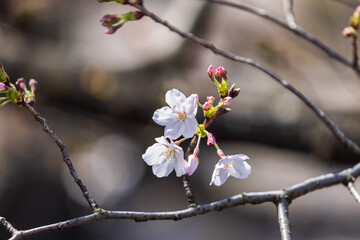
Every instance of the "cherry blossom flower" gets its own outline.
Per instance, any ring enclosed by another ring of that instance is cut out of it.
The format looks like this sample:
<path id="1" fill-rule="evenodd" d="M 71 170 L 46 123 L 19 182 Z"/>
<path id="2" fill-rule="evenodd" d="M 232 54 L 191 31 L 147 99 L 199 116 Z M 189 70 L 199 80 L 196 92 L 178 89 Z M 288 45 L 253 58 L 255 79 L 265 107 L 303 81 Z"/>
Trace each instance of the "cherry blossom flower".
<path id="1" fill-rule="evenodd" d="M 172 89 L 167 92 L 165 96 L 166 103 L 169 105 L 155 111 L 153 116 L 153 120 L 158 124 L 165 127 L 164 135 L 172 139 L 177 139 L 182 135 L 187 138 L 191 138 L 196 132 L 198 123 L 195 117 L 197 112 L 197 95 L 193 94 L 186 99 L 185 95 L 176 89 Z"/>
<path id="2" fill-rule="evenodd" d="M 169 138 L 170 142 L 163 136 L 155 139 L 157 143 L 155 143 L 151 146 L 147 148 L 146 152 L 141 156 L 147 164 L 152 167 L 153 173 L 159 178 L 168 176 L 175 168 L 176 176 L 178 177 L 182 176 L 187 172 L 188 166 L 188 162 L 184 158 L 184 153 L 182 148 L 177 145 Z"/>
<path id="3" fill-rule="evenodd" d="M 251 166 L 245 160 L 249 160 L 248 156 L 242 154 L 238 154 L 236 155 L 224 156 L 215 166 L 215 167 L 210 184 L 210 185 L 214 184 L 217 186 L 221 186 L 227 180 L 230 175 L 234 177 L 243 179 L 248 177 L 251 172 Z"/>

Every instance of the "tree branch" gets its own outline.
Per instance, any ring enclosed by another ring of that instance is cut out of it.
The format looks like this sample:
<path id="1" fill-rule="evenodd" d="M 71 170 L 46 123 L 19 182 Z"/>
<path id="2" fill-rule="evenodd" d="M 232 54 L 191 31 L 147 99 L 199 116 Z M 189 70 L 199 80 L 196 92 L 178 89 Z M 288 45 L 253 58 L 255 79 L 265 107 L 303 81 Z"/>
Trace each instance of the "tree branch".
<path id="1" fill-rule="evenodd" d="M 360 204 L 360 196 L 354 185 L 353 181 L 349 181 L 347 184 L 347 188 L 348 188 L 350 192 L 358 203 Z"/>
<path id="2" fill-rule="evenodd" d="M 320 119 L 328 128 L 337 139 L 342 144 L 356 155 L 360 157 L 360 148 L 357 144 L 347 137 L 345 135 L 336 125 L 336 124 L 329 119 L 322 110 L 315 106 L 315 104 L 298 90 L 286 81 L 267 68 L 249 58 L 243 57 L 218 48 L 211 43 L 191 33 L 184 32 L 159 17 L 142 6 L 136 3 L 130 2 L 129 4 L 141 11 L 147 16 L 166 27 L 171 31 L 175 32 L 182 37 L 202 46 L 210 50 L 215 54 L 220 55 L 224 57 L 233 61 L 242 63 L 247 64 L 261 71 L 290 91 L 308 106 Z"/>
<path id="3" fill-rule="evenodd" d="M 241 3 L 233 3 L 225 1 L 219 0 L 207 0 L 207 1 L 218 4 L 235 8 L 243 10 L 261 17 L 272 22 L 285 29 L 291 32 L 313 44 L 330 56 L 332 58 L 351 68 L 358 73 L 360 73 L 359 67 L 354 68 L 352 61 L 348 60 L 344 57 L 328 46 L 316 38 L 311 34 L 307 32 L 299 26 L 294 27 L 288 24 L 282 20 L 266 12 L 266 10 Z"/>
<path id="4" fill-rule="evenodd" d="M 290 28 L 295 29 L 298 27 L 296 23 L 293 11 L 293 0 L 283 0 L 283 6 L 286 19 L 287 22 Z"/>
<path id="5" fill-rule="evenodd" d="M 292 238 L 291 226 L 289 218 L 289 212 L 288 205 L 289 205 L 287 201 L 284 197 L 281 197 L 281 198 L 277 205 L 278 216 L 278 220 L 280 228 L 281 238 L 283 240 L 291 240 Z"/>
<path id="6" fill-rule="evenodd" d="M 307 193 L 323 188 L 328 187 L 342 183 L 351 177 L 355 179 L 360 176 L 360 163 L 352 167 L 337 173 L 331 173 L 312 178 L 298 184 L 289 187 L 284 190 L 280 190 L 260 192 L 243 193 L 218 201 L 206 204 L 198 205 L 195 207 L 176 211 L 164 212 L 144 212 L 122 211 L 107 211 L 99 212 L 61 222 L 21 231 L 16 232 L 10 240 L 16 240 L 23 239 L 49 232 L 59 231 L 80 225 L 101 220 L 116 219 L 131 219 L 137 221 L 170 220 L 176 221 L 195 216 L 234 207 L 241 205 L 251 204 L 255 205 L 270 202 L 277 204 L 279 213 L 279 219 L 280 227 L 284 229 L 282 234 L 289 233 L 290 225 L 286 223 L 287 216 L 286 216 L 289 203 L 286 201 L 291 201 Z M 282 238 L 285 239 L 292 239 L 290 238 Z"/>
<path id="7" fill-rule="evenodd" d="M 87 201 L 91 208 L 93 212 L 100 210 L 98 205 L 91 195 L 87 188 L 76 171 L 69 156 L 67 148 L 57 136 L 55 132 L 49 128 L 49 127 L 46 123 L 46 122 L 45 118 L 41 117 L 39 113 L 32 107 L 24 101 L 23 102 L 23 107 L 29 111 L 34 117 L 43 127 L 43 129 L 51 138 L 58 146 L 61 152 L 63 159 L 69 170 L 71 175 L 76 183 L 79 187 L 82 192 L 83 195 Z"/>
<path id="8" fill-rule="evenodd" d="M 16 228 L 13 227 L 11 223 L 7 221 L 4 217 L 0 217 L 0 224 L 4 226 L 13 236 L 19 232 Z"/>

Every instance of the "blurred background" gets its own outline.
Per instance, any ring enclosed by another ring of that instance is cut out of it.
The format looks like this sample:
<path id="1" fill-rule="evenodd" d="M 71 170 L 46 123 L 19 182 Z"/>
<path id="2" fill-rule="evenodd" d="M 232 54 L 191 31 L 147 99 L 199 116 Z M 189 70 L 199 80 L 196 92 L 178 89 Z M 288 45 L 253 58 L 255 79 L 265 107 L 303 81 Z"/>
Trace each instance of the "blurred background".
<path id="1" fill-rule="evenodd" d="M 213 133 L 226 154 L 242 153 L 249 156 L 252 173 L 246 180 L 230 178 L 222 187 L 208 186 L 218 157 L 214 148 L 202 145 L 200 151 L 200 166 L 191 178 L 197 203 L 206 203 L 219 200 L 238 193 L 281 189 L 309 178 L 353 166 L 359 160 L 339 144 L 328 130 L 308 108 L 293 95 L 261 72 L 246 65 L 232 62 L 190 42 L 183 39 L 146 17 L 136 22 L 130 22 L 113 35 L 106 35 L 99 21 L 103 15 L 129 12 L 131 7 L 86 0 L 1 0 L 0 5 L 0 60 L 13 82 L 20 77 L 37 79 L 38 83 L 36 109 L 46 118 L 49 125 L 67 146 L 76 169 L 102 208 L 114 210 L 153 211 L 168 211 L 187 208 L 181 178 L 176 178 L 174 173 L 167 178 L 157 179 L 141 157 L 147 147 L 154 143 L 154 138 L 163 135 L 163 127 L 156 125 L 151 118 L 154 111 L 165 105 L 164 96 L 167 90 L 176 88 L 188 96 L 196 92 L 203 103 L 211 95 L 218 98 L 215 86 L 210 82 L 206 72 L 209 64 L 227 68 L 229 83 L 241 88 L 241 93 L 232 103 L 232 112 L 217 119 L 208 130 Z M 270 68 L 309 97 L 355 142 L 360 143 L 360 78 L 349 68 L 330 58 L 316 47 L 285 30 L 258 17 L 242 11 L 197 0 L 144 0 L 149 9 L 185 31 L 189 31 L 214 43 L 217 47 L 253 59 Z M 7 104 L 0 112 L 0 216 L 6 217 L 17 229 L 27 229 L 76 217 L 90 213 L 86 202 L 71 177 L 56 146 L 29 113 L 15 105 Z M 243 206 L 178 221 L 155 221 L 140 223 L 129 221 L 103 221 L 77 227 L 65 231 L 45 234 L 31 239 L 220 239 L 280 239 L 275 205 L 269 203 L 258 206 Z M 312 193 L 295 200 L 290 206 L 290 217 L 294 239 L 360 239 L 359 207 L 346 188 L 341 185 Z M 304 0 L 295 2 L 294 9 L 298 24 L 344 56 L 351 58 L 351 44 L 341 34 L 359 1 Z M 234 2 L 246 3 L 263 8 L 283 19 L 282 1 L 243 0 Z M 0 239 L 7 239 L 11 236 L 0 226 Z M 200 112 L 197 121 L 203 121 Z"/>

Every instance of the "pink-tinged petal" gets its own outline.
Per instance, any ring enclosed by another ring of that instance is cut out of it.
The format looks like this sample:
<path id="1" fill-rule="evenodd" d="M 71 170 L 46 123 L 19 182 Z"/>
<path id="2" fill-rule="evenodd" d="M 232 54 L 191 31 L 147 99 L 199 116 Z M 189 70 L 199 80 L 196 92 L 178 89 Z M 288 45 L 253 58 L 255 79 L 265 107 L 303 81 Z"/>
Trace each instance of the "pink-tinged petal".
<path id="1" fill-rule="evenodd" d="M 197 158 L 194 154 L 191 154 L 188 158 L 188 165 L 189 165 L 188 167 L 187 174 L 190 176 L 194 173 L 198 166 L 199 162 L 198 156 Z"/>
<path id="2" fill-rule="evenodd" d="M 165 106 L 155 111 L 153 117 L 152 116 L 153 121 L 162 126 L 165 126 L 169 124 L 173 124 L 177 121 L 176 114 L 172 109 L 167 106 Z"/>
<path id="3" fill-rule="evenodd" d="M 175 111 L 179 111 L 181 110 L 181 106 L 184 102 L 186 99 L 185 95 L 178 90 L 177 89 L 173 89 L 168 91 L 167 92 L 165 96 L 166 103 Z"/>
<path id="4" fill-rule="evenodd" d="M 215 167 L 210 184 L 210 185 L 215 184 L 216 186 L 220 186 L 224 183 L 225 183 L 228 178 L 230 175 L 229 173 L 222 168 L 219 168 L 215 166 Z"/>
<path id="5" fill-rule="evenodd" d="M 184 137 L 189 138 L 194 137 L 192 136 L 196 133 L 198 126 L 197 120 L 194 118 L 188 118 L 183 122 L 184 128 L 184 130 L 182 134 Z"/>
<path id="6" fill-rule="evenodd" d="M 161 163 L 161 164 L 151 166 L 154 174 L 155 175 L 160 178 L 162 177 L 166 177 L 173 171 L 175 163 L 175 161 L 170 161 L 166 160 Z"/>
<path id="7" fill-rule="evenodd" d="M 185 129 L 185 124 L 184 126 L 183 122 L 178 122 L 172 125 L 166 125 L 164 133 L 165 136 L 170 138 L 174 140 L 179 138 L 183 133 Z"/>
<path id="8" fill-rule="evenodd" d="M 160 164 L 162 161 L 164 157 L 162 156 L 162 152 L 167 149 L 166 148 L 163 144 L 157 143 L 156 143 L 151 146 L 147 148 L 146 152 L 142 155 L 143 160 L 149 165 L 151 166 L 152 165 Z"/>
<path id="9" fill-rule="evenodd" d="M 188 118 L 194 118 L 196 116 L 198 107 L 197 102 L 197 98 L 199 97 L 195 94 L 190 95 L 185 101 L 183 105 L 183 111 L 185 111 L 187 119 Z"/>

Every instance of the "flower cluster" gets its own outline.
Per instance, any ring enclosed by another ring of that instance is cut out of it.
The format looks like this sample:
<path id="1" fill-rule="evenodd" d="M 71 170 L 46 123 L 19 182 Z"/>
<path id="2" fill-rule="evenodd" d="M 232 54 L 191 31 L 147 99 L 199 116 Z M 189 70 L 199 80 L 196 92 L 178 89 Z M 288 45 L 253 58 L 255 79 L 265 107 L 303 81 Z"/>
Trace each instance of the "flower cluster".
<path id="1" fill-rule="evenodd" d="M 29 82 L 30 90 L 27 89 L 26 82 L 24 78 L 19 78 L 16 83 L 16 85 L 21 89 L 17 90 L 16 86 L 11 83 L 9 78 L 7 74 L 4 69 L 3 65 L 0 62 L 0 93 L 5 94 L 5 96 L 1 97 L 0 96 L 0 101 L 4 102 L 0 104 L 0 108 L 1 107 L 10 102 L 17 104 L 22 104 L 23 102 L 24 101 L 30 105 L 33 106 L 35 102 L 35 90 L 37 87 L 37 81 L 31 78 Z"/>
<path id="2" fill-rule="evenodd" d="M 232 85 L 230 89 L 228 87 L 226 71 L 223 67 L 219 67 L 215 72 L 211 65 L 208 70 L 208 74 L 211 80 L 217 87 L 220 97 L 219 103 L 215 105 L 215 97 L 209 96 L 204 104 L 200 103 L 197 95 L 193 94 L 187 97 L 177 89 L 168 90 L 165 96 L 165 100 L 168 105 L 155 111 L 152 119 L 158 124 L 165 127 L 163 136 L 155 139 L 156 143 L 149 147 L 142 156 L 145 162 L 152 167 L 153 173 L 159 178 L 168 176 L 174 169 L 178 178 L 184 174 L 193 175 L 199 164 L 199 147 L 201 139 L 207 137 L 207 146 L 214 145 L 220 158 L 215 167 L 210 184 L 211 185 L 221 186 L 230 176 L 243 179 L 248 177 L 251 171 L 251 166 L 245 161 L 250 159 L 245 155 L 241 154 L 226 156 L 216 142 L 214 135 L 207 131 L 206 129 L 216 117 L 230 111 L 229 107 L 232 101 L 239 93 L 241 89 L 235 89 L 235 85 Z M 178 145 L 189 138 L 193 138 L 197 145 L 187 153 L 188 157 L 185 159 L 183 149 Z M 205 118 L 203 124 L 198 124 L 196 117 L 198 107 L 201 107 Z M 183 139 L 179 139 L 182 135 Z"/>

